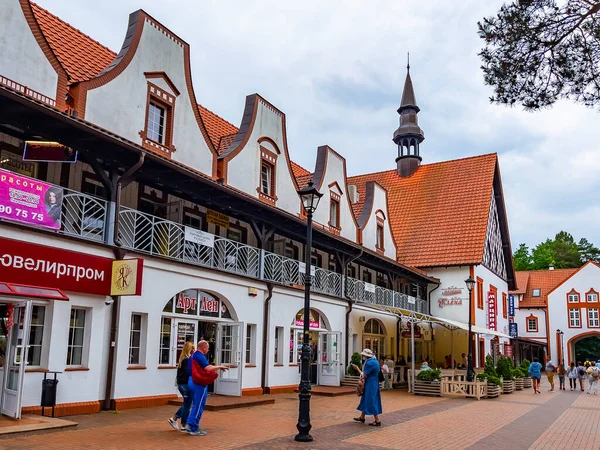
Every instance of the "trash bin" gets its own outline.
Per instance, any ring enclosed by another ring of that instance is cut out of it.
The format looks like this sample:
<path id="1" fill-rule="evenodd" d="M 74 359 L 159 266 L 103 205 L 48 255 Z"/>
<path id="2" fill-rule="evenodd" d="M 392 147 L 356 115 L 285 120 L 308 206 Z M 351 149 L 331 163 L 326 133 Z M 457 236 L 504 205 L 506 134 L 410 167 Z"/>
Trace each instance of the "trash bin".
<path id="1" fill-rule="evenodd" d="M 57 388 L 58 380 L 54 378 L 55 379 L 43 379 L 42 382 L 41 407 L 55 407 L 56 403 L 57 392 Z"/>

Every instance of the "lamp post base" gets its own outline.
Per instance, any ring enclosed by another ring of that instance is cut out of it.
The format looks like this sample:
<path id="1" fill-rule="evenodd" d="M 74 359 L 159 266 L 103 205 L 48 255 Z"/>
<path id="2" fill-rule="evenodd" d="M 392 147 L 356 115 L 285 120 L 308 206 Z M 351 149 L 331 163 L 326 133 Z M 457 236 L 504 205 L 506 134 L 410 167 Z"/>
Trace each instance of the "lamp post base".
<path id="1" fill-rule="evenodd" d="M 300 433 L 295 436 L 295 441 L 300 442 L 312 442 L 313 440 L 312 436 L 310 434 L 306 434 Z"/>

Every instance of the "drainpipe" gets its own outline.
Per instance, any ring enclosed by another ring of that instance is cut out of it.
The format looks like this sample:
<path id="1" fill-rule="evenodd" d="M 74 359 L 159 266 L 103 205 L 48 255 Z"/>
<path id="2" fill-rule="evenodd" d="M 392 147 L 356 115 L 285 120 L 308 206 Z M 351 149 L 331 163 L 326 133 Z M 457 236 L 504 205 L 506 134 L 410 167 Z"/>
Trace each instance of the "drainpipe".
<path id="1" fill-rule="evenodd" d="M 266 387 L 266 378 L 268 366 L 268 357 L 267 353 L 268 335 L 269 330 L 268 321 L 270 310 L 270 302 L 272 298 L 273 292 L 273 284 L 271 282 L 266 283 L 268 294 L 266 298 L 264 303 L 263 322 L 263 332 L 262 355 L 262 363 L 261 384 L 261 388 L 264 395 Z"/>
<path id="2" fill-rule="evenodd" d="M 116 245 L 120 245 L 118 231 L 119 233 L 119 225 L 120 203 L 120 198 L 123 185 L 127 186 L 130 182 L 129 178 L 143 165 L 145 158 L 145 153 L 140 153 L 139 159 L 134 166 L 129 169 L 118 179 L 117 183 L 115 199 L 115 215 L 114 232 L 113 241 Z"/>
<path id="3" fill-rule="evenodd" d="M 115 356 L 116 338 L 117 331 L 118 313 L 120 301 L 120 296 L 112 296 L 113 300 L 111 314 L 111 327 L 110 331 L 107 368 L 107 372 L 104 403 L 103 408 L 105 410 L 109 410 L 113 409 L 112 400 L 112 391 L 114 383 Z"/>
<path id="4" fill-rule="evenodd" d="M 439 283 L 434 289 L 429 292 L 428 297 L 429 315 L 431 315 L 431 294 L 440 287 Z"/>

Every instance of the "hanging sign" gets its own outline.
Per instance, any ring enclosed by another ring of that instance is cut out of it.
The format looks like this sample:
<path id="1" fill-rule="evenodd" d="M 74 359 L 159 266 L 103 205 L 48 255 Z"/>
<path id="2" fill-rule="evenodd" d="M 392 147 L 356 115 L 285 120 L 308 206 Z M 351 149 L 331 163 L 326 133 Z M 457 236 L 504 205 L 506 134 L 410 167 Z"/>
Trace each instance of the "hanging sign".
<path id="1" fill-rule="evenodd" d="M 8 171 L 0 168 L 0 218 L 35 226 L 57 230 L 61 228 L 63 193 L 62 188 Z"/>
<path id="2" fill-rule="evenodd" d="M 53 162 L 68 163 L 73 163 L 77 162 L 78 152 L 71 148 L 57 142 L 26 141 L 24 146 L 23 159 L 25 161 Z"/>
<path id="3" fill-rule="evenodd" d="M 229 216 L 213 210 L 207 208 L 207 222 L 218 226 L 227 229 L 229 228 Z"/>
<path id="4" fill-rule="evenodd" d="M 375 293 L 376 289 L 376 286 L 370 283 L 365 282 L 364 285 L 365 292 L 374 293 Z"/>
<path id="5" fill-rule="evenodd" d="M 504 344 L 504 352 L 505 356 L 510 357 L 514 356 L 513 355 L 513 346 L 508 344 Z"/>
<path id="6" fill-rule="evenodd" d="M 303 262 L 299 262 L 298 265 L 300 274 L 305 274 L 306 270 L 306 264 Z M 315 277 L 315 272 L 316 272 L 315 268 L 316 267 L 311 265 L 311 276 Z"/>
<path id="7" fill-rule="evenodd" d="M 212 248 L 214 247 L 214 240 L 215 236 L 213 234 L 209 233 L 186 226 L 185 227 L 185 241 L 190 242 Z"/>
<path id="8" fill-rule="evenodd" d="M 517 339 L 518 337 L 518 324 L 516 323 L 509 323 L 509 336 L 513 339 Z"/>
<path id="9" fill-rule="evenodd" d="M 143 259 L 137 259 L 118 260 L 113 261 L 112 267 L 111 290 L 111 295 L 127 296 L 136 295 L 138 296 L 142 294 L 142 285 Z"/>
<path id="10" fill-rule="evenodd" d="M 497 325 L 497 313 L 496 315 L 497 308 L 496 295 L 496 291 L 488 291 L 488 328 L 491 330 L 496 331 Z"/>
<path id="11" fill-rule="evenodd" d="M 509 317 L 514 317 L 515 315 L 515 311 L 514 296 L 513 294 L 509 294 L 508 299 L 508 313 Z"/>

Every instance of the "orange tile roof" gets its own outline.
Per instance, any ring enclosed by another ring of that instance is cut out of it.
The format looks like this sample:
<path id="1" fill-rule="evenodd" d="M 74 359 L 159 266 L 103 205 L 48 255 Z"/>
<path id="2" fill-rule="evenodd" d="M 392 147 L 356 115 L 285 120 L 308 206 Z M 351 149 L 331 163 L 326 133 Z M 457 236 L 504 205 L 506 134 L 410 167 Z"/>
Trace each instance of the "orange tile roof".
<path id="1" fill-rule="evenodd" d="M 420 267 L 431 267 L 465 265 L 482 262 L 492 189 L 497 159 L 496 153 L 486 155 L 422 165 L 412 177 L 401 178 L 395 170 L 350 177 L 347 185 L 356 185 L 361 198 L 352 208 L 359 216 L 364 205 L 366 182 L 375 181 L 388 190 L 388 210 L 390 225 L 396 241 L 398 261 L 409 266 Z"/>
<path id="2" fill-rule="evenodd" d="M 199 104 L 198 107 L 204 124 L 211 140 L 216 148 L 219 148 L 220 144 L 221 138 L 232 135 L 235 135 L 238 131 L 237 127 L 203 106 Z"/>
<path id="3" fill-rule="evenodd" d="M 109 49 L 36 4 L 31 3 L 33 13 L 52 51 L 67 73 L 70 82 L 77 82 L 90 79 L 101 73 L 116 58 L 117 54 Z"/>
<path id="4" fill-rule="evenodd" d="M 291 163 L 293 174 L 296 178 L 303 176 L 310 175 L 311 173 L 307 170 L 292 160 Z"/>
<path id="5" fill-rule="evenodd" d="M 524 294 L 523 299 L 518 305 L 522 307 L 542 307 L 547 306 L 547 297 L 548 293 L 561 284 L 574 273 L 579 269 L 555 269 L 553 270 L 545 270 L 523 271 L 516 272 L 517 289 L 509 292 L 517 294 Z M 533 289 L 540 289 L 540 297 L 532 297 Z"/>

